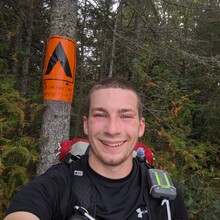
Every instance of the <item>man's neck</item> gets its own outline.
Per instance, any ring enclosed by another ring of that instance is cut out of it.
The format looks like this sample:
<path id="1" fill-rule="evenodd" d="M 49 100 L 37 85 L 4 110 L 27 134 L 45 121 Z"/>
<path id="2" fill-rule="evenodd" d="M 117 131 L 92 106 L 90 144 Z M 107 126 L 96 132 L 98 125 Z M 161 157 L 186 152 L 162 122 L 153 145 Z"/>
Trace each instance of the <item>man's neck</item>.
<path id="1" fill-rule="evenodd" d="M 95 172 L 104 177 L 111 179 L 120 179 L 125 177 L 128 176 L 132 169 L 133 163 L 132 156 L 131 159 L 125 161 L 117 165 L 109 165 L 98 161 L 93 158 L 90 154 L 88 162 L 90 166 Z"/>

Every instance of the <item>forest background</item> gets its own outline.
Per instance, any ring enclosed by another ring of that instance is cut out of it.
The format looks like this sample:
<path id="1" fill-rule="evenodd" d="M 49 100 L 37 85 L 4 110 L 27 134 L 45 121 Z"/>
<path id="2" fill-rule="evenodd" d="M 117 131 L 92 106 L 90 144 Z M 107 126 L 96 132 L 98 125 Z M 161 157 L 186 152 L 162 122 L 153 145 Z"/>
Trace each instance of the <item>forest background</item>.
<path id="1" fill-rule="evenodd" d="M 82 118 L 85 108 L 85 101 L 89 88 L 98 80 L 112 76 L 118 76 L 132 82 L 141 95 L 144 105 L 144 116 L 147 122 L 147 129 L 141 141 L 151 148 L 154 152 L 155 159 L 154 166 L 167 170 L 172 174 L 172 178 L 178 181 L 184 193 L 191 220 L 218 220 L 220 215 L 220 192 L 219 188 L 220 178 L 219 159 L 220 147 L 220 0 L 123 0 L 119 2 L 115 0 L 79 0 L 77 4 L 77 24 L 76 33 L 77 51 L 77 66 L 75 84 L 75 92 L 71 110 L 70 139 L 77 137 L 85 137 L 82 131 Z M 0 219 L 2 218 L 13 195 L 25 184 L 36 175 L 36 166 L 39 161 L 39 145 L 42 141 L 40 135 L 43 113 L 46 107 L 43 102 L 42 89 L 42 74 L 44 61 L 46 42 L 49 36 L 49 30 L 51 19 L 51 2 L 47 0 L 0 0 L 0 137 Z"/>

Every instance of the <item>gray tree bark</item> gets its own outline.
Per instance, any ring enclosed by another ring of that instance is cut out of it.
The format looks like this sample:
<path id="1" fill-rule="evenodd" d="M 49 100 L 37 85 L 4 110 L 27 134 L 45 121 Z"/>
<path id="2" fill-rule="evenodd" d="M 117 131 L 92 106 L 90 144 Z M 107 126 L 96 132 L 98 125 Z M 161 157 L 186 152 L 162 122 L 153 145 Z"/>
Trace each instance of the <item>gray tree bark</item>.
<path id="1" fill-rule="evenodd" d="M 58 160 L 56 156 L 56 152 L 58 147 L 58 142 L 63 141 L 61 140 L 69 139 L 70 123 L 71 103 L 69 102 L 49 100 L 45 100 L 44 103 L 46 107 L 43 117 L 42 125 L 41 130 L 41 143 L 39 144 L 40 156 L 40 160 L 37 167 L 37 173 L 38 175 L 42 173 L 48 169 L 52 165 L 58 162 Z M 68 37 L 74 40 L 76 35 L 77 9 L 77 0 L 52 0 L 51 5 L 51 13 L 50 36 L 57 35 Z"/>

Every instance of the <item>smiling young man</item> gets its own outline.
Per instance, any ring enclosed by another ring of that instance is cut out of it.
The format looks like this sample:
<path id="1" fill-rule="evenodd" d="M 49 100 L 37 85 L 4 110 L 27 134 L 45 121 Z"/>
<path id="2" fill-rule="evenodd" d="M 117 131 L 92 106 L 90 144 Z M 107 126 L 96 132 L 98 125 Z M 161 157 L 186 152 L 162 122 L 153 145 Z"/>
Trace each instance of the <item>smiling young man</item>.
<path id="1" fill-rule="evenodd" d="M 161 200 L 151 197 L 147 180 L 147 167 L 137 161 L 133 156 L 133 150 L 138 140 L 144 133 L 145 125 L 145 121 L 142 115 L 142 106 L 140 97 L 127 81 L 115 78 L 110 78 L 98 83 L 93 87 L 88 96 L 88 108 L 87 115 L 83 117 L 84 131 L 88 136 L 90 144 L 90 150 L 89 155 L 85 155 L 69 166 L 62 163 L 52 167 L 42 175 L 38 177 L 25 186 L 14 198 L 8 211 L 5 220 L 22 219 L 22 220 L 53 219 L 69 219 L 73 214 L 77 214 L 73 207 L 76 205 L 87 209 L 92 217 L 87 219 L 113 220 L 117 219 L 130 220 L 151 220 L 155 219 L 162 220 L 166 220 L 168 215 L 167 210 L 165 205 L 161 205 Z M 188 220 L 187 214 L 181 192 L 177 187 L 177 197 L 171 203 L 171 216 L 173 220 Z"/>
<path id="2" fill-rule="evenodd" d="M 91 149 L 89 157 L 89 165 L 98 173 L 103 176 L 114 179 L 118 178 L 122 178 L 128 175 L 132 168 L 132 157 L 133 149 L 139 137 L 143 136 L 145 125 L 145 119 L 140 117 L 138 110 L 138 96 L 133 91 L 119 88 L 100 88 L 92 93 L 90 97 L 90 105 L 88 117 L 84 116 L 84 132 L 88 135 L 91 146 Z"/>

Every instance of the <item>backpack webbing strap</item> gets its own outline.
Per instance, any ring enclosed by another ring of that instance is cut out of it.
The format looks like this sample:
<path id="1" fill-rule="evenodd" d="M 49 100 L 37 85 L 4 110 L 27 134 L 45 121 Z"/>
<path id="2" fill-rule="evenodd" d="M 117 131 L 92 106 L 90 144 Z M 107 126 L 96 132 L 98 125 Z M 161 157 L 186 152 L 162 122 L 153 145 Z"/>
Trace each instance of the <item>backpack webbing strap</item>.
<path id="1" fill-rule="evenodd" d="M 72 193 L 72 207 L 76 206 L 74 205 L 81 206 L 87 210 L 91 216 L 95 216 L 96 212 L 96 199 L 95 195 L 96 195 L 94 186 L 93 184 L 88 177 L 86 173 L 83 169 L 81 165 L 80 160 L 78 157 L 71 155 L 74 156 L 66 160 L 68 161 L 67 165 L 70 169 L 71 175 L 75 175 L 72 179 L 72 185 L 71 189 Z M 74 210 L 73 208 L 73 212 L 75 212 Z"/>

